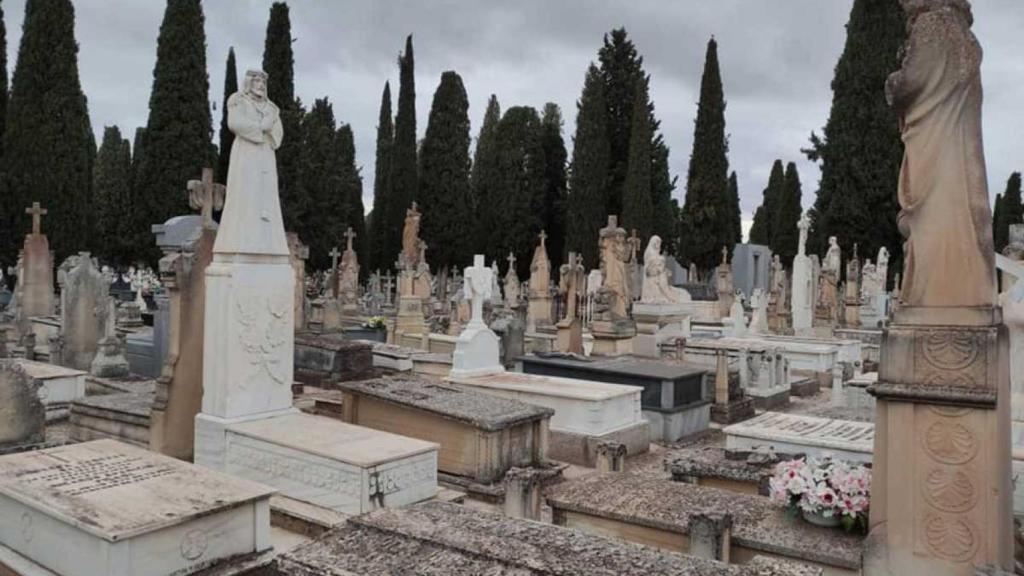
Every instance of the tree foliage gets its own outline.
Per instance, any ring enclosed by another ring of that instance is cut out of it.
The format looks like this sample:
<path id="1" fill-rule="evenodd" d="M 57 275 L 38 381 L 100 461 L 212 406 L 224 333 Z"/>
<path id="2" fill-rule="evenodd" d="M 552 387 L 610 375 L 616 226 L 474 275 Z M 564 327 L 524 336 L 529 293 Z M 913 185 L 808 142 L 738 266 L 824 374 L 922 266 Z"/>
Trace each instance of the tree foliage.
<path id="1" fill-rule="evenodd" d="M 356 235 L 353 241 L 353 247 L 359 257 L 360 267 L 360 276 L 365 279 L 370 271 L 367 266 L 369 245 L 366 227 L 365 209 L 362 197 L 363 189 L 360 170 L 356 163 L 356 152 L 353 133 L 351 126 L 343 123 L 338 129 L 336 135 L 344 201 L 345 229 L 351 227 Z"/>
<path id="2" fill-rule="evenodd" d="M 777 213 L 778 199 L 782 195 L 785 184 L 785 172 L 782 160 L 776 159 L 773 165 L 767 185 L 763 192 L 762 203 L 755 215 L 750 234 L 750 243 L 767 246 L 771 246 L 775 230 L 774 225 Z"/>
<path id="3" fill-rule="evenodd" d="M 565 248 L 567 193 L 567 153 L 562 134 L 563 123 L 561 110 L 557 104 L 549 102 L 544 107 L 541 119 L 545 162 L 545 189 L 543 205 L 543 220 L 542 227 L 548 235 L 546 247 L 554 271 L 563 263 Z"/>
<path id="4" fill-rule="evenodd" d="M 326 97 L 316 100 L 308 113 L 304 116 L 301 128 L 303 154 L 301 167 L 305 191 L 308 201 L 301 231 L 301 238 L 309 247 L 308 265 L 315 270 L 329 269 L 331 262 L 330 251 L 335 247 L 343 248 L 345 227 L 347 220 L 347 200 L 342 167 L 342 159 L 338 143 L 333 107 Z"/>
<path id="5" fill-rule="evenodd" d="M 225 71 L 225 79 L 221 113 L 222 111 L 219 133 L 219 151 L 218 166 L 216 174 L 219 182 L 225 183 L 229 168 L 231 147 L 235 137 L 227 125 L 228 101 L 229 97 L 238 91 L 238 83 L 235 54 L 232 46 L 227 57 Z"/>
<path id="6" fill-rule="evenodd" d="M 598 266 L 598 234 L 606 218 L 606 202 L 609 178 L 610 146 L 607 131 L 607 118 L 604 85 L 600 70 L 592 63 L 586 75 L 582 94 L 577 103 L 576 125 L 570 175 L 567 213 L 572 215 L 567 224 L 566 250 L 581 253 L 584 266 L 591 268 Z"/>
<path id="7" fill-rule="evenodd" d="M 1013 224 L 1021 224 L 1024 216 L 1024 206 L 1022 206 L 1022 184 L 1020 172 L 1015 172 L 1009 177 L 1004 193 L 997 197 L 996 211 L 994 213 L 994 232 L 995 248 L 997 252 L 1001 252 L 1009 243 L 1009 227 Z"/>
<path id="8" fill-rule="evenodd" d="M 652 233 L 654 216 L 651 192 L 651 170 L 650 127 L 645 82 L 637 82 L 635 93 L 628 166 L 623 192 L 621 223 L 626 230 L 636 230 L 642 243 L 645 243 Z"/>
<path id="9" fill-rule="evenodd" d="M 731 225 L 730 236 L 733 244 L 742 242 L 742 225 L 737 175 L 734 170 L 730 175 L 728 184 L 729 208 L 729 213 L 731 216 Z M 727 245 L 731 253 L 733 246 Z"/>
<path id="10" fill-rule="evenodd" d="M 475 251 L 481 251 L 490 258 L 496 257 L 486 251 L 489 236 L 496 223 L 494 197 L 497 175 L 497 152 L 495 143 L 497 127 L 501 119 L 500 106 L 496 96 L 492 94 L 489 99 L 482 124 L 478 136 L 471 172 L 471 186 L 476 214 L 474 240 Z"/>
<path id="11" fill-rule="evenodd" d="M 797 254 L 799 241 L 799 233 L 798 224 L 802 211 L 802 188 L 798 171 L 795 163 L 789 162 L 786 167 L 783 186 L 778 197 L 772 228 L 772 238 L 770 246 L 774 254 L 778 254 L 784 265 L 789 266 Z"/>
<path id="12" fill-rule="evenodd" d="M 393 263 L 401 250 L 401 238 L 406 211 L 417 197 L 418 183 L 415 98 L 414 55 L 411 34 L 406 39 L 405 52 L 399 57 L 400 83 L 397 110 L 395 121 L 395 135 L 392 149 L 390 169 L 386 227 L 388 235 L 386 258 Z"/>
<path id="13" fill-rule="evenodd" d="M 370 229 L 371 253 L 369 262 L 374 270 L 384 270 L 392 268 L 393 261 L 389 261 L 390 253 L 388 247 L 389 236 L 387 227 L 388 199 L 391 153 L 394 136 L 390 87 L 387 81 L 383 90 L 377 127 L 375 165 L 374 195 Z"/>
<path id="14" fill-rule="evenodd" d="M 94 192 L 96 249 L 98 254 L 104 261 L 119 267 L 126 267 L 132 264 L 139 255 L 130 229 L 133 200 L 131 189 L 131 153 L 130 143 L 122 135 L 117 126 L 107 126 L 104 131 L 104 136 L 95 161 L 93 185 Z"/>

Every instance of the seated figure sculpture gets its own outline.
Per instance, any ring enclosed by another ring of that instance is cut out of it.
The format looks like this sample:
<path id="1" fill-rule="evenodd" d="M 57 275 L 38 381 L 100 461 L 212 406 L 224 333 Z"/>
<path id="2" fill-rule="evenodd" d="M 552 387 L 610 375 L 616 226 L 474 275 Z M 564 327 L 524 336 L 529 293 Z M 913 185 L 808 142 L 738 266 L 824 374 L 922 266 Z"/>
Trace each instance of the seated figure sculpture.
<path id="1" fill-rule="evenodd" d="M 641 297 L 641 303 L 660 304 L 679 304 L 691 301 L 689 293 L 682 289 L 671 286 L 668 277 L 669 273 L 665 257 L 661 252 L 661 238 L 654 234 L 650 239 L 644 254 L 644 274 Z"/>

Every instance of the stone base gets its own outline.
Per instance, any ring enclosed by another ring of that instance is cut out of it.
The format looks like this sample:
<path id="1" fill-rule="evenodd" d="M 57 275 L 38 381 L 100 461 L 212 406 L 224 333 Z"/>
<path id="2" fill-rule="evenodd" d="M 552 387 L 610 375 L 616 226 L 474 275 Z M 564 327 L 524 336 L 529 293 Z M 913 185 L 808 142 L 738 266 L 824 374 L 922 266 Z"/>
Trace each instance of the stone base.
<path id="1" fill-rule="evenodd" d="M 601 321 L 595 320 L 590 327 L 594 339 L 592 352 L 594 355 L 613 356 L 631 354 L 633 350 L 633 339 L 636 334 L 636 325 L 631 321 Z"/>
<path id="2" fill-rule="evenodd" d="M 711 418 L 711 403 L 707 401 L 702 401 L 668 410 L 643 410 L 643 414 L 650 424 L 650 436 L 652 440 L 658 440 L 666 442 L 674 442 L 686 437 L 700 433 L 708 429 Z"/>
<path id="3" fill-rule="evenodd" d="M 395 332 L 407 334 L 422 334 L 430 332 L 425 320 L 423 309 L 423 297 L 402 296 L 399 300 L 398 314 L 396 320 Z"/>
<path id="4" fill-rule="evenodd" d="M 819 394 L 821 387 L 821 383 L 816 377 L 808 377 L 806 378 L 799 379 L 790 383 L 790 391 L 791 395 L 799 397 L 809 397 Z"/>
<path id="5" fill-rule="evenodd" d="M 341 422 L 328 418 L 303 414 L 291 409 L 279 413 L 261 414 L 242 419 L 227 420 L 203 414 L 196 417 L 195 463 L 277 488 L 282 495 L 347 514 L 360 514 L 377 508 L 402 506 L 431 498 L 437 493 L 437 445 Z"/>
<path id="6" fill-rule="evenodd" d="M 70 410 L 70 439 L 79 442 L 103 439 L 112 439 L 143 448 L 149 449 L 150 439 L 152 394 L 126 393 L 85 397 L 73 403 Z"/>
<path id="7" fill-rule="evenodd" d="M 90 366 L 90 373 L 95 376 L 102 377 L 122 377 L 130 374 L 130 366 L 122 351 L 122 347 L 115 337 L 102 339 Z"/>
<path id="8" fill-rule="evenodd" d="M 364 379 L 373 376 L 373 362 L 372 343 L 347 339 L 338 334 L 326 335 L 315 335 L 308 333 L 296 334 L 294 354 L 295 380 L 319 387 L 329 386 L 338 382 Z"/>
<path id="9" fill-rule="evenodd" d="M 596 462 L 596 452 L 598 444 L 602 442 L 613 442 L 620 443 L 626 446 L 626 453 L 628 457 L 649 452 L 651 437 L 651 425 L 643 420 L 635 424 L 598 436 L 584 435 L 562 430 L 550 430 L 549 436 L 548 455 L 551 459 L 586 467 L 594 467 Z"/>
<path id="10" fill-rule="evenodd" d="M 557 333 L 555 347 L 556 350 L 563 353 L 573 353 L 581 355 L 584 353 L 584 349 L 582 329 L 582 324 L 577 318 L 570 322 L 561 321 L 556 325 Z"/>
<path id="11" fill-rule="evenodd" d="M 479 319 L 476 324 L 472 323 L 459 335 L 452 358 L 452 367 L 451 372 L 454 377 L 470 377 L 503 372 L 504 368 L 500 362 L 500 344 L 498 336 Z"/>
<path id="12" fill-rule="evenodd" d="M 45 407 L 46 413 L 46 421 L 49 422 L 69 417 L 72 401 L 85 397 L 86 379 L 86 372 L 45 363 L 22 359 L 16 362 L 24 369 L 26 374 L 40 384 L 38 394 Z"/>
<path id="13" fill-rule="evenodd" d="M 758 388 L 754 387 L 748 388 L 745 392 L 749 397 L 753 399 L 755 408 L 762 411 L 783 408 L 790 404 L 791 388 L 783 386 L 772 388 Z"/>
<path id="14" fill-rule="evenodd" d="M 713 404 L 711 407 L 711 421 L 719 424 L 726 425 L 747 420 L 755 416 L 755 400 L 747 395 L 739 399 L 730 400 L 727 404 Z"/>

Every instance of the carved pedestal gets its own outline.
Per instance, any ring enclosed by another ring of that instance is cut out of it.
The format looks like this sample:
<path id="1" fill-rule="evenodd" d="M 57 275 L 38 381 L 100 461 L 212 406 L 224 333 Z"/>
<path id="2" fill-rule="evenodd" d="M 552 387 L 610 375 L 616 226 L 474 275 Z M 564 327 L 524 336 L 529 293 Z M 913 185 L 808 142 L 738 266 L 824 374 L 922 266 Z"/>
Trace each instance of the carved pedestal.
<path id="1" fill-rule="evenodd" d="M 399 299 L 399 307 L 396 326 L 396 331 L 405 334 L 425 334 L 429 331 L 424 318 L 423 307 L 424 298 L 417 296 L 401 296 Z"/>
<path id="2" fill-rule="evenodd" d="M 990 565 L 1012 568 L 1008 345 L 998 308 L 927 309 L 906 307 L 896 317 L 893 325 L 883 336 L 879 382 L 869 390 L 877 397 L 870 533 L 865 552 L 865 574 L 973 575 L 975 566 Z"/>
<path id="3" fill-rule="evenodd" d="M 556 350 L 563 353 L 570 353 L 579 355 L 583 355 L 584 351 L 582 329 L 582 322 L 575 318 L 571 320 L 565 319 L 557 323 Z"/>
<path id="4" fill-rule="evenodd" d="M 594 320 L 591 326 L 591 331 L 594 338 L 593 354 L 598 355 L 613 356 L 633 353 L 633 339 L 636 334 L 636 324 L 630 320 L 612 321 Z"/>

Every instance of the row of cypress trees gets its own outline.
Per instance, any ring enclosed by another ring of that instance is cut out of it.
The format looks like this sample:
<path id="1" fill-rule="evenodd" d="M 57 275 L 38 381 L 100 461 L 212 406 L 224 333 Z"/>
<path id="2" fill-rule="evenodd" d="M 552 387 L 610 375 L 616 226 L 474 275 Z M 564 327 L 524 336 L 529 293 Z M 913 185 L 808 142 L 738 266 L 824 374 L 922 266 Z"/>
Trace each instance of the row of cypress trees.
<path id="1" fill-rule="evenodd" d="M 756 210 L 749 236 L 749 243 L 769 246 L 774 254 L 779 254 L 784 265 L 789 266 L 798 250 L 799 234 L 797 226 L 802 212 L 802 187 L 796 165 L 792 162 L 788 163 L 784 171 L 782 160 L 776 160 L 773 165 L 768 184 L 764 191 L 762 204 Z"/>

